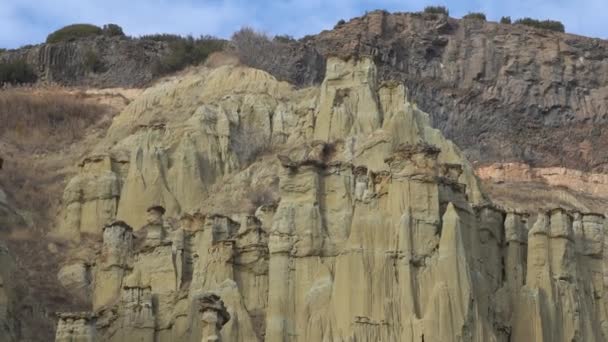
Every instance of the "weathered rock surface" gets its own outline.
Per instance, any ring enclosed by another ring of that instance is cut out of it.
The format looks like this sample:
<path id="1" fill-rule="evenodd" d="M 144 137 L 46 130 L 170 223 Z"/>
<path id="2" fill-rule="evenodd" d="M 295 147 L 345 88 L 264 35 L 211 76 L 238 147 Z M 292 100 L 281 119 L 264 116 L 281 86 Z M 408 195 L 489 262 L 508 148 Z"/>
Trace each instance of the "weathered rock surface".
<path id="1" fill-rule="evenodd" d="M 608 95 L 608 41 L 531 28 L 523 25 L 507 25 L 477 20 L 459 20 L 440 15 L 416 13 L 392 13 L 375 11 L 317 35 L 306 37 L 297 43 L 313 47 L 324 56 L 337 56 L 344 58 L 371 56 L 378 66 L 378 78 L 382 80 L 396 80 L 407 85 L 410 100 L 432 116 L 432 124 L 464 150 L 471 161 L 490 162 L 516 161 L 544 167 L 558 166 L 589 171 L 602 172 L 607 170 L 608 155 L 604 149 L 593 148 L 608 143 L 608 128 L 605 115 Z"/>
<path id="2" fill-rule="evenodd" d="M 608 143 L 607 125 L 605 116 L 608 91 L 607 68 L 608 44 L 603 40 L 536 29 L 521 25 L 505 25 L 477 20 L 459 20 L 440 15 L 417 13 L 389 13 L 382 11 L 374 11 L 329 30 L 283 44 L 266 69 L 278 78 L 302 86 L 318 84 L 323 78 L 327 58 L 333 56 L 344 58 L 370 57 L 377 63 L 379 80 L 395 80 L 409 88 L 409 100 L 431 115 L 431 123 L 459 146 L 471 160 L 483 162 L 524 162 L 535 166 L 550 167 L 557 166 L 599 172 L 607 171 L 608 157 L 603 149 L 592 148 Z M 154 77 L 152 69 L 155 61 L 168 51 L 163 43 L 142 40 L 99 37 L 94 39 L 56 44 L 44 44 L 3 53 L 0 59 L 24 58 L 37 68 L 42 78 L 68 85 L 137 86 L 148 84 Z M 87 51 L 96 51 L 106 67 L 103 72 L 91 73 L 83 66 Z"/>
<path id="3" fill-rule="evenodd" d="M 593 173 L 559 167 L 539 168 L 532 167 L 526 164 L 516 163 L 497 163 L 489 165 L 477 167 L 475 172 L 482 181 L 484 191 L 492 200 L 495 204 L 508 211 L 529 212 L 541 209 L 548 210 L 558 207 L 571 211 L 588 212 L 604 212 L 608 202 L 608 179 L 604 173 Z"/>
<path id="4" fill-rule="evenodd" d="M 604 341 L 608 337 L 605 287 L 608 276 L 604 249 L 605 219 L 602 214 L 559 209 L 520 212 L 499 210 L 484 196 L 479 182 L 461 150 L 430 125 L 430 117 L 409 101 L 408 89 L 398 82 L 381 82 L 372 59 L 348 60 L 330 58 L 321 87 L 297 90 L 261 71 L 232 66 L 195 70 L 181 78 L 169 79 L 147 90 L 116 117 L 103 142 L 82 165 L 80 172 L 65 188 L 63 217 L 56 235 L 73 241 L 90 234 L 103 237 L 102 249 L 91 264 L 92 314 L 61 316 L 57 335 L 104 341 L 196 341 L 222 338 L 227 341 L 540 341 Z M 243 188 L 259 189 L 276 176 L 278 194 L 251 211 L 234 201 L 221 215 L 208 202 L 224 203 L 224 198 L 244 195 Z"/>
<path id="5" fill-rule="evenodd" d="M 6 51 L 0 54 L 0 61 L 23 60 L 33 67 L 41 81 L 71 86 L 122 87 L 133 87 L 145 85 L 157 77 L 154 68 L 156 62 L 170 51 L 167 43 L 147 40 L 118 37 L 97 36 L 95 37 L 51 44 L 42 44 Z M 87 63 L 93 55 L 99 65 L 93 71 Z"/>

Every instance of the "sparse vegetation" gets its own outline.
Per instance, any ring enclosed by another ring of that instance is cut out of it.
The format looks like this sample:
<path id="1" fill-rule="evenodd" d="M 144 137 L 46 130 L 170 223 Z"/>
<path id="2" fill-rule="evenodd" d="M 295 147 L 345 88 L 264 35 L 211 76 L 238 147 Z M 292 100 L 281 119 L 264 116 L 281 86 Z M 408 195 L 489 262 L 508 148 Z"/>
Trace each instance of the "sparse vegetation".
<path id="1" fill-rule="evenodd" d="M 515 21 L 515 24 L 520 24 L 537 28 L 546 29 L 559 32 L 565 32 L 565 27 L 561 22 L 553 20 L 539 20 L 531 18 L 523 18 Z"/>
<path id="2" fill-rule="evenodd" d="M 306 36 L 298 40 L 297 47 L 291 40 L 283 39 L 273 39 L 266 34 L 245 26 L 231 36 L 231 51 L 240 63 L 247 66 L 265 71 L 281 81 L 288 81 L 294 84 L 298 84 L 309 83 L 308 79 L 312 74 L 316 78 L 315 81 L 320 83 L 323 74 L 319 69 L 325 69 L 325 64 L 317 50 L 307 43 L 315 38 L 312 36 Z"/>
<path id="3" fill-rule="evenodd" d="M 170 53 L 159 61 L 155 68 L 155 72 L 160 75 L 178 71 L 190 65 L 197 65 L 205 61 L 210 54 L 224 49 L 226 43 L 224 40 L 210 36 L 202 36 L 199 38 L 193 38 L 192 36 L 184 37 L 173 35 L 153 35 L 140 38 L 143 39 L 149 39 L 168 42 L 170 49 Z"/>
<path id="4" fill-rule="evenodd" d="M 125 36 L 123 29 L 119 25 L 113 24 L 106 24 L 105 26 L 104 24 L 102 31 L 104 35 L 112 37 L 117 36 Z"/>
<path id="5" fill-rule="evenodd" d="M 449 14 L 449 10 L 444 6 L 426 6 L 423 11 L 424 13 L 433 14 L 442 14 L 448 16 Z"/>
<path id="6" fill-rule="evenodd" d="M 511 17 L 509 16 L 503 16 L 502 18 L 501 16 L 500 23 L 503 24 L 511 24 L 512 22 Z"/>
<path id="7" fill-rule="evenodd" d="M 478 12 L 471 12 L 463 16 L 463 19 L 470 19 L 486 21 L 486 16 L 484 13 Z"/>
<path id="8" fill-rule="evenodd" d="M 232 38 L 232 42 L 236 50 L 237 55 L 243 64 L 269 72 L 275 75 L 271 70 L 277 66 L 277 63 L 280 58 L 280 52 L 282 44 L 281 40 L 272 40 L 264 33 L 258 32 L 251 28 L 245 27 L 233 34 Z"/>
<path id="9" fill-rule="evenodd" d="M 341 19 L 341 21 L 340 19 L 334 27 L 335 28 L 336 28 L 345 24 L 346 24 L 346 21 L 343 19 Z"/>
<path id="10" fill-rule="evenodd" d="M 7 84 L 24 84 L 33 83 L 37 80 L 37 76 L 33 68 L 23 60 L 17 60 L 13 61 L 0 63 L 0 86 Z"/>
<path id="11" fill-rule="evenodd" d="M 72 41 L 81 38 L 93 36 L 102 35 L 104 31 L 99 27 L 94 25 L 88 24 L 73 24 L 64 27 L 52 33 L 47 36 L 46 43 L 55 43 L 67 41 Z"/>

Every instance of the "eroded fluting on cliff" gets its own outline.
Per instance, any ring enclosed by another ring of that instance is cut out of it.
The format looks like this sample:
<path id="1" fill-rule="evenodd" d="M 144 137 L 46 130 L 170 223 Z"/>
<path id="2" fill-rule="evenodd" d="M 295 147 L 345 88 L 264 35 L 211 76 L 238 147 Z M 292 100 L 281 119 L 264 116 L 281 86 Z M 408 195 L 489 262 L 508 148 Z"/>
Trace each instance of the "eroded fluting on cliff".
<path id="1" fill-rule="evenodd" d="M 376 173 L 364 167 L 338 163 L 325 164 L 321 161 L 304 160 L 294 165 L 284 164 L 286 170 L 281 179 L 282 196 L 270 233 L 270 286 L 266 341 L 381 340 L 419 340 L 423 336 L 431 341 L 449 340 L 458 336 L 489 340 L 495 339 L 490 322 L 479 312 L 487 312 L 489 303 L 482 295 L 491 289 L 472 284 L 474 257 L 466 249 L 472 239 L 478 239 L 475 227 L 480 224 L 473 209 L 466 200 L 464 188 L 442 173 L 438 161 L 439 150 L 427 144 L 401 145 L 387 161 L 389 170 Z M 339 225 L 325 224 L 324 216 L 346 216 Z M 491 270 L 493 265 L 481 265 L 477 270 Z M 350 201 L 348 208 L 340 208 L 343 201 Z"/>
<path id="2" fill-rule="evenodd" d="M 329 59 L 327 76 L 320 89 L 295 90 L 260 71 L 231 66 L 202 71 L 162 83 L 146 92 L 116 119 L 101 150 L 109 157 L 85 160 L 80 173 L 66 189 L 64 219 L 60 228 L 66 238 L 76 239 L 84 232 L 103 236 L 103 247 L 91 264 L 93 314 L 73 329 L 94 331 L 99 341 L 197 341 L 220 334 L 225 341 L 498 341 L 603 341 L 607 332 L 605 289 L 604 215 L 570 212 L 560 209 L 538 213 L 505 212 L 496 208 L 483 196 L 474 173 L 458 148 L 430 126 L 428 116 L 408 101 L 405 86 L 395 83 L 378 83 L 374 63 L 364 57 L 361 61 Z M 209 211 L 202 203 L 240 193 L 243 178 L 260 186 L 263 173 L 279 177 L 276 203 L 257 203 L 257 211 L 232 208 L 225 214 Z M 201 309 L 201 297 L 210 309 Z"/>
<path id="3" fill-rule="evenodd" d="M 145 209 L 156 204 L 163 205 L 171 216 L 197 210 L 212 186 L 223 176 L 237 171 L 271 146 L 285 143 L 288 139 L 304 141 L 306 121 L 312 120 L 310 109 L 314 108 L 315 90 L 295 91 L 286 83 L 278 82 L 271 76 L 261 71 L 239 67 L 224 67 L 219 69 L 199 71 L 182 79 L 171 79 L 147 90 L 127 107 L 114 121 L 104 142 L 98 146 L 95 156 L 84 160 L 78 175 L 70 181 L 64 192 L 64 208 L 60 225 L 63 236 L 71 235 L 76 237 L 81 233 L 100 233 L 99 228 L 116 218 L 128 222 L 138 229 L 145 223 Z"/>

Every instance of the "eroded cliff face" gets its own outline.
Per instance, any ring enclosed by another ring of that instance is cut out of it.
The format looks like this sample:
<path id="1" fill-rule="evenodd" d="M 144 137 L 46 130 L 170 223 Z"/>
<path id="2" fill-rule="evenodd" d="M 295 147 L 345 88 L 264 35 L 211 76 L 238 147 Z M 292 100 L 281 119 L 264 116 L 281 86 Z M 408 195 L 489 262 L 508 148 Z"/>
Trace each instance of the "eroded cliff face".
<path id="1" fill-rule="evenodd" d="M 32 66 L 40 81 L 70 86 L 93 86 L 106 88 L 113 87 L 130 87 L 143 86 L 159 76 L 154 69 L 155 65 L 161 58 L 169 53 L 168 43 L 149 40 L 135 39 L 123 37 L 115 37 L 97 36 L 71 41 L 47 44 L 40 44 L 3 52 L 0 56 L 0 62 L 5 61 L 21 60 Z M 90 64 L 92 57 L 97 65 L 93 68 Z"/>
<path id="2" fill-rule="evenodd" d="M 96 255 L 74 252 L 81 257 L 62 269 L 66 283 L 91 301 L 92 312 L 60 314 L 56 341 L 197 341 L 210 337 L 238 341 L 604 341 L 608 335 L 605 292 L 607 258 L 604 253 L 605 220 L 603 214 L 559 209 L 522 212 L 498 210 L 484 195 L 470 164 L 452 142 L 430 126 L 428 115 L 409 102 L 407 89 L 398 82 L 379 82 L 375 64 L 369 59 L 343 61 L 329 58 L 325 79 L 320 87 L 297 90 L 261 71 L 235 66 L 196 70 L 180 78 L 169 79 L 147 90 L 116 117 L 106 136 L 65 189 L 62 214 L 55 237 L 76 241 L 92 235 L 103 239 Z M 227 314 L 214 304 L 211 311 L 202 310 L 200 303 L 216 303 L 221 297 Z"/>
<path id="3" fill-rule="evenodd" d="M 408 86 L 410 100 L 430 114 L 434 125 L 466 152 L 471 161 L 490 162 L 525 162 L 537 167 L 561 167 L 598 172 L 606 171 L 606 152 L 592 147 L 605 145 L 608 137 L 605 114 L 608 92 L 607 63 L 608 43 L 604 40 L 531 28 L 523 25 L 507 25 L 477 20 L 459 20 L 442 15 L 419 13 L 389 13 L 385 11 L 374 11 L 328 30 L 302 39 L 299 44 L 315 47 L 323 56 L 355 57 L 368 56 L 377 63 L 379 79 L 397 81 Z"/>

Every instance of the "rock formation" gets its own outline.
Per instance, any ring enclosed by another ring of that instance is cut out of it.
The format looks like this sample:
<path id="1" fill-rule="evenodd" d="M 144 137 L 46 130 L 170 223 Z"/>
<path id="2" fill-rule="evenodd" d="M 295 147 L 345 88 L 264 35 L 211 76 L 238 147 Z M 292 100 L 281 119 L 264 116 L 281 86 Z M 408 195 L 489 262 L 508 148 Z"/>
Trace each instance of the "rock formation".
<path id="1" fill-rule="evenodd" d="M 72 86 L 96 86 L 101 88 L 142 86 L 148 83 L 157 76 L 154 69 L 155 65 L 161 58 L 169 53 L 168 43 L 151 40 L 122 37 L 99 36 L 56 43 L 32 45 L 13 50 L 9 50 L 0 54 L 0 62 L 6 61 L 21 60 L 32 66 L 40 80 L 46 82 Z M 90 61 L 91 57 L 99 64 L 95 70 L 91 70 Z"/>
<path id="2" fill-rule="evenodd" d="M 313 46 L 324 56 L 337 56 L 343 58 L 370 56 L 377 62 L 379 80 L 395 80 L 407 86 L 410 100 L 432 116 L 432 123 L 464 150 L 471 161 L 488 162 L 516 161 L 544 167 L 556 166 L 598 172 L 606 171 L 606 155 L 604 150 L 592 147 L 605 145 L 607 141 L 606 104 L 608 80 L 606 76 L 608 49 L 608 41 L 533 28 L 523 25 L 508 25 L 479 20 L 460 20 L 441 15 L 418 13 L 389 13 L 385 11 L 374 11 L 303 40 L 302 44 Z"/>
<path id="3" fill-rule="evenodd" d="M 402 82 L 409 89 L 409 100 L 431 115 L 432 123 L 460 147 L 472 161 L 489 162 L 524 162 L 535 166 L 551 167 L 556 166 L 599 172 L 607 170 L 605 150 L 593 148 L 608 143 L 606 112 L 608 49 L 606 40 L 597 39 L 533 28 L 523 25 L 509 25 L 479 20 L 459 20 L 442 15 L 421 13 L 389 13 L 385 11 L 374 11 L 339 24 L 334 29 L 279 44 L 271 58 L 260 65 L 279 79 L 289 81 L 299 86 L 318 84 L 323 78 L 327 58 L 337 57 L 345 59 L 369 56 L 377 63 L 378 80 Z M 42 78 L 65 85 L 86 85 L 131 87 L 149 83 L 153 78 L 153 64 L 169 50 L 164 43 L 147 40 L 99 37 L 72 42 L 39 45 L 2 53 L 0 60 L 22 58 L 36 67 Z M 88 51 L 95 51 L 108 70 L 96 74 L 86 71 L 83 62 Z"/>
<path id="4" fill-rule="evenodd" d="M 93 155 L 81 164 L 80 171 L 65 189 L 63 215 L 57 235 L 76 242 L 86 233 L 103 237 L 102 249 L 90 264 L 92 313 L 60 315 L 57 338 L 95 338 L 99 341 L 192 341 L 211 340 L 272 342 L 295 341 L 604 341 L 608 337 L 605 286 L 608 275 L 604 251 L 605 221 L 603 214 L 567 211 L 559 208 L 524 213 L 499 209 L 486 198 L 474 173 L 460 149 L 430 125 L 430 117 L 409 101 L 407 88 L 397 82 L 380 82 L 375 64 L 368 58 L 345 60 L 330 57 L 322 86 L 298 90 L 258 70 L 235 66 L 195 70 L 181 78 L 169 79 L 147 90 L 118 116 Z M 238 200 L 248 193 L 243 189 L 277 191 L 277 196 L 249 211 Z M 222 202 L 236 196 L 238 202 Z"/>
<path id="5" fill-rule="evenodd" d="M 217 295 L 208 293 L 201 296 L 199 310 L 202 315 L 202 323 L 203 327 L 202 332 L 202 341 L 221 341 L 221 333 L 220 331 L 225 324 L 230 320 L 230 316 L 227 311 L 221 299 Z"/>
<path id="6" fill-rule="evenodd" d="M 94 324 L 95 318 L 92 314 L 84 312 L 77 312 L 73 313 L 63 313 L 59 314 L 55 340 L 57 342 L 92 342 L 97 341 L 97 337 Z"/>

